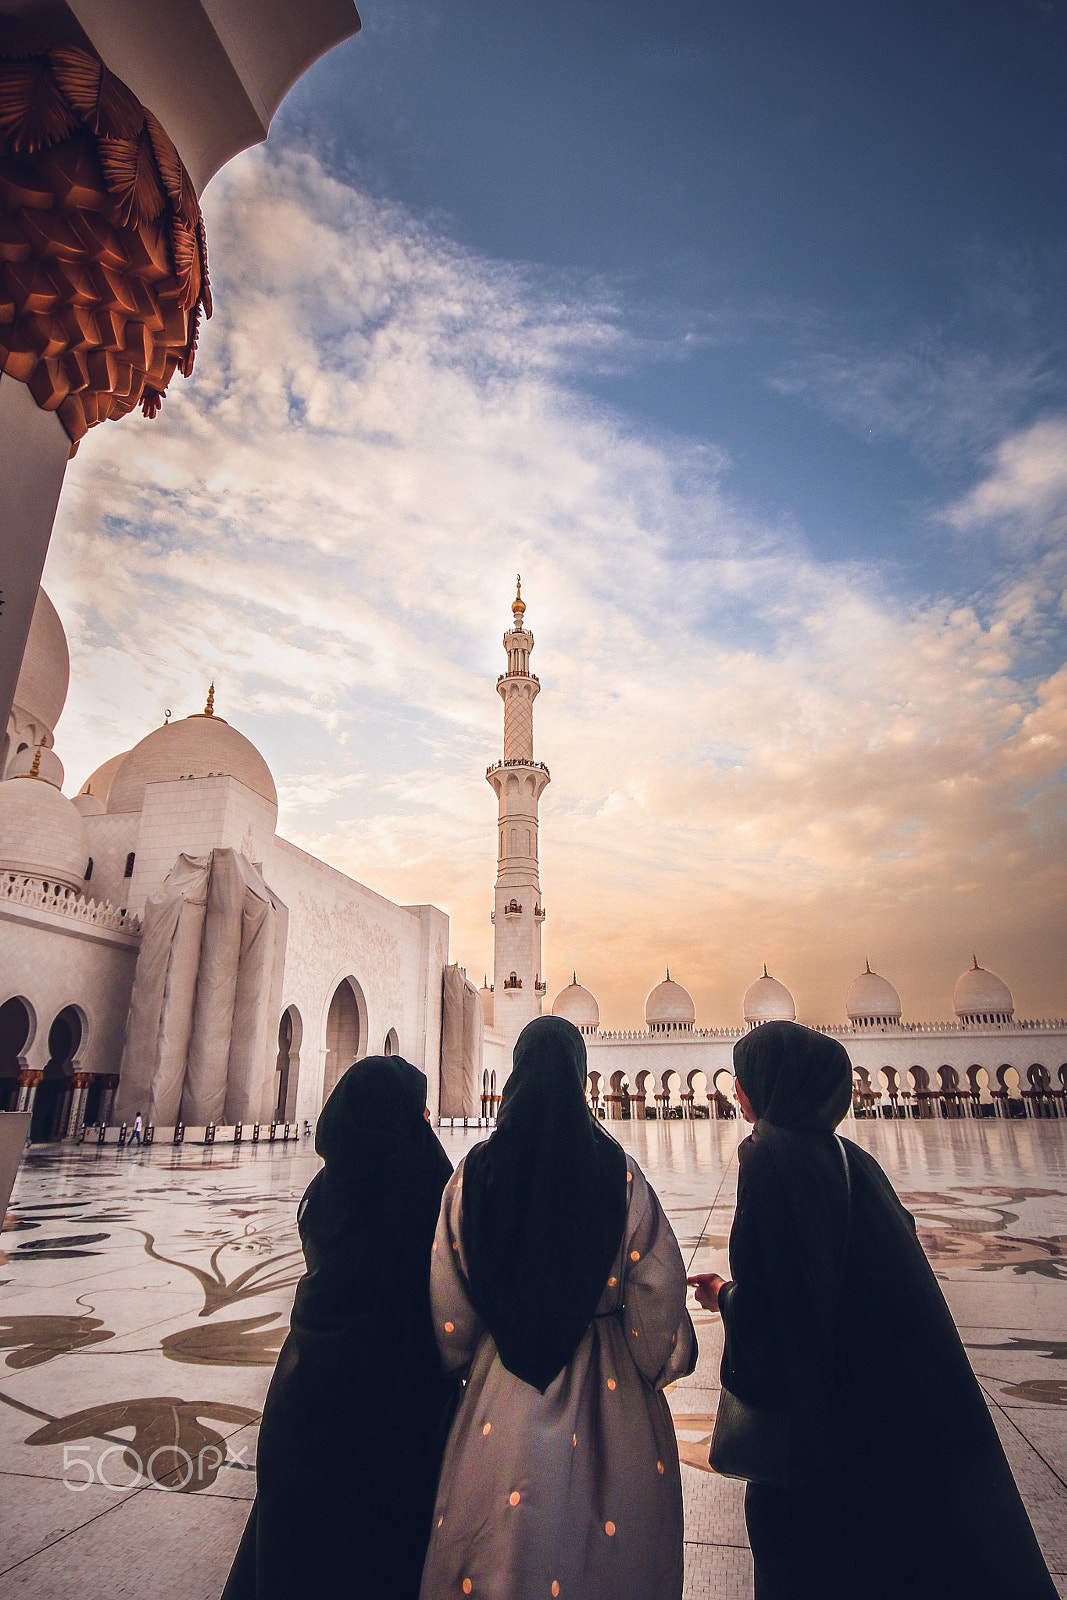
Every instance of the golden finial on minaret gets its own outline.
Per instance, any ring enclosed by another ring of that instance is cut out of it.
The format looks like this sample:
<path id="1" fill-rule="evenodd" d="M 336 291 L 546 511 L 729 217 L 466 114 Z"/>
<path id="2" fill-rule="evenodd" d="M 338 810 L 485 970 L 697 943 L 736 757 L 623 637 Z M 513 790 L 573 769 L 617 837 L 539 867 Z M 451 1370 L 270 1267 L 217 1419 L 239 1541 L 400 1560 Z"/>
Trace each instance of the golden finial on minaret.
<path id="1" fill-rule="evenodd" d="M 215 686 L 212 679 L 209 687 L 203 715 L 207 717 L 214 717 L 214 702 Z"/>
<path id="2" fill-rule="evenodd" d="M 865 958 L 865 971 L 867 975 L 872 975 L 870 966 L 869 962 L 869 958 Z"/>
<path id="3" fill-rule="evenodd" d="M 522 627 L 524 615 L 526 608 L 521 596 L 521 574 L 517 576 L 517 589 L 516 598 L 512 605 L 513 616 L 515 620 L 514 625 L 517 630 Z"/>

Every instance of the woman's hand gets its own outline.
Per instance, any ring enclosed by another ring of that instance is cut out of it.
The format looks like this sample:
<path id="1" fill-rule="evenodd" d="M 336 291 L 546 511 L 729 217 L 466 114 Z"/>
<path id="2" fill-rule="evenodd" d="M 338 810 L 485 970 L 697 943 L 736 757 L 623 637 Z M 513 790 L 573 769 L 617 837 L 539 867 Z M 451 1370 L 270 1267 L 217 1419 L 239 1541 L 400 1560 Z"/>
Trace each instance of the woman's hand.
<path id="1" fill-rule="evenodd" d="M 718 1310 L 718 1295 L 726 1280 L 716 1272 L 688 1277 L 686 1283 L 694 1288 L 696 1301 L 704 1310 L 713 1312 Z"/>

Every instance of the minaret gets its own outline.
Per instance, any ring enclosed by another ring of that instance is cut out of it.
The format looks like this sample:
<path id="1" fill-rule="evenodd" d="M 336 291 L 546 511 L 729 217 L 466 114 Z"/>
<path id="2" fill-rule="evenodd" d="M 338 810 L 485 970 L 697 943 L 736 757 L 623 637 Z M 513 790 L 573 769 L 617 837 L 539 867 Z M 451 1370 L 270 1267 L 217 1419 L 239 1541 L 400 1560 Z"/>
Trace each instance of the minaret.
<path id="1" fill-rule="evenodd" d="M 498 678 L 497 688 L 504 704 L 503 760 L 488 768 L 486 776 L 498 796 L 498 868 L 495 891 L 494 928 L 494 1027 L 504 1033 L 508 1070 L 515 1039 L 527 1022 L 540 1015 L 546 986 L 541 968 L 541 927 L 545 914 L 541 904 L 538 864 L 538 802 L 551 777 L 546 766 L 533 760 L 533 704 L 541 686 L 528 667 L 535 639 L 526 628 L 520 576 L 513 608 L 513 625 L 503 638 L 508 670 Z"/>

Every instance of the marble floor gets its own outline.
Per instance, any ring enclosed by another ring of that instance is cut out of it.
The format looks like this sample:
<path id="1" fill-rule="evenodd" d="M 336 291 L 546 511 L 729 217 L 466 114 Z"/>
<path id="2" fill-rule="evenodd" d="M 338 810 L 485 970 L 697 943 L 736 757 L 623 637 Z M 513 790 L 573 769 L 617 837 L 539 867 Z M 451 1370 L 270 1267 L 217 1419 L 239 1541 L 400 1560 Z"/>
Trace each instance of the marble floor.
<path id="1" fill-rule="evenodd" d="M 295 1205 L 318 1165 L 309 1140 L 295 1147 L 163 1147 L 125 1152 L 112 1147 L 35 1147 L 22 1165 L 0 1251 L 0 1595 L 66 1600 L 71 1594 L 161 1600 L 217 1600 L 254 1491 L 257 1421 L 301 1266 L 295 1223 Z M 1067 1597 L 1067 1122 L 851 1122 L 842 1130 L 877 1157 L 914 1214 L 960 1329 L 1061 1594 Z M 669 1393 L 682 1457 L 686 1508 L 686 1596 L 750 1597 L 751 1575 L 739 1486 L 710 1474 L 705 1461 L 718 1392 L 719 1319 L 697 1312 L 702 1354 L 696 1373 Z M 613 1124 L 660 1193 L 693 1271 L 724 1270 L 734 1191 L 738 1123 Z M 887 1486 L 870 1484 L 855 1491 L 873 1519 L 885 1517 Z M 443 1136 L 454 1160 L 479 1136 L 456 1131 Z M 888 1488 L 892 1501 L 908 1515 L 908 1485 Z"/>

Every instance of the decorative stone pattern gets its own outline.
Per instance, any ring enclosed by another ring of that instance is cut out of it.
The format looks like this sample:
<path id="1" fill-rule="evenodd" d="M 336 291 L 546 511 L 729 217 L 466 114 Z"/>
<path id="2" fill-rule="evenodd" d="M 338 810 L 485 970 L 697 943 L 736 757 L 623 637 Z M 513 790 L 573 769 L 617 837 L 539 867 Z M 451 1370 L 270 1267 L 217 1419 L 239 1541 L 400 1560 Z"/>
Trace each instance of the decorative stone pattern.
<path id="1" fill-rule="evenodd" d="M 0 879 L 0 902 L 25 906 L 47 911 L 104 929 L 139 935 L 141 929 L 141 919 L 108 902 L 98 902 L 57 883 L 26 875 L 4 874 Z"/>
<path id="2" fill-rule="evenodd" d="M 161 123 L 97 57 L 11 18 L 0 18 L 0 369 L 27 385 L 41 409 L 56 411 L 75 447 L 91 425 L 128 415 L 137 406 L 154 417 L 175 370 L 188 376 L 193 368 L 201 309 L 211 314 L 203 222 L 192 182 Z"/>

